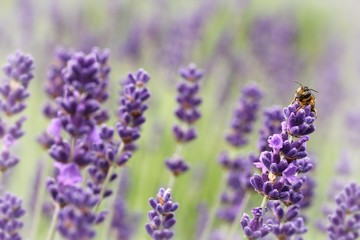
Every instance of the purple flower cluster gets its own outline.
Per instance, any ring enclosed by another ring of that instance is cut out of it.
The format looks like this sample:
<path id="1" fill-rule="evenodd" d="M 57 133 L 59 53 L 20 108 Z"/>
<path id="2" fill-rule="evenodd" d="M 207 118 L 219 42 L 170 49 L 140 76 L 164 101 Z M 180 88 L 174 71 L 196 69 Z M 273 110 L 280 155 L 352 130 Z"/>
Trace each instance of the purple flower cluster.
<path id="1" fill-rule="evenodd" d="M 202 71 L 197 69 L 195 64 L 191 64 L 186 68 L 180 69 L 179 74 L 185 81 L 177 86 L 178 91 L 177 102 L 179 105 L 175 112 L 175 114 L 180 121 L 186 124 L 190 127 L 185 130 L 178 125 L 174 125 L 173 132 L 175 137 L 179 143 L 185 143 L 190 141 L 196 138 L 196 132 L 194 128 L 189 126 L 194 124 L 201 116 L 198 107 L 202 102 L 201 98 L 197 96 L 200 87 L 199 82 L 202 79 L 203 73 Z"/>
<path id="2" fill-rule="evenodd" d="M 217 212 L 217 216 L 224 221 L 230 223 L 234 222 L 239 212 L 244 206 L 244 198 L 248 190 L 252 190 L 249 180 L 251 176 L 251 164 L 254 160 L 255 156 L 251 155 L 249 157 L 239 156 L 231 157 L 228 152 L 222 152 L 219 157 L 219 162 L 227 171 L 227 178 L 226 187 L 221 195 L 221 207 Z M 254 122 L 256 121 L 256 117 L 259 107 L 259 102 L 262 97 L 262 91 L 255 85 L 246 85 L 242 90 L 242 94 L 234 111 L 230 127 L 231 127 L 231 132 L 225 136 L 226 140 L 232 147 L 239 148 L 247 144 L 247 135 L 252 132 Z"/>
<path id="3" fill-rule="evenodd" d="M 32 57 L 28 55 L 26 55 L 19 51 L 9 56 L 7 64 L 3 68 L 6 77 L 0 87 L 0 92 L 3 99 L 0 102 L 0 108 L 2 112 L 8 116 L 11 116 L 20 112 L 24 110 L 26 106 L 24 101 L 29 95 L 28 88 L 29 82 L 33 79 L 34 63 Z"/>
<path id="4" fill-rule="evenodd" d="M 270 136 L 274 134 L 281 133 L 282 129 L 281 123 L 283 122 L 284 118 L 283 112 L 281 108 L 276 106 L 265 110 L 264 113 L 264 120 L 262 129 L 260 130 L 260 134 L 258 142 L 258 147 L 260 152 L 262 152 L 266 150 L 270 151 L 271 149 L 268 145 L 267 141 Z"/>
<path id="5" fill-rule="evenodd" d="M 179 207 L 178 203 L 174 203 L 171 197 L 171 190 L 169 189 L 160 188 L 158 193 L 156 199 L 152 198 L 149 199 L 150 206 L 154 209 L 148 212 L 149 222 L 145 226 L 146 230 L 153 240 L 165 240 L 173 238 L 174 233 L 171 229 L 175 224 L 176 222 L 174 213 Z"/>
<path id="6" fill-rule="evenodd" d="M 117 178 L 117 174 L 112 172 L 113 167 L 124 165 L 131 157 L 136 147 L 134 142 L 140 137 L 140 127 L 145 121 L 144 113 L 147 109 L 146 100 L 151 96 L 145 85 L 151 79 L 143 69 L 134 74 L 129 74 L 121 93 L 120 104 L 117 114 L 118 119 L 116 127 L 117 139 L 114 129 L 105 125 L 109 117 L 107 111 L 101 106 L 108 98 L 108 87 L 110 68 L 108 63 L 109 51 L 93 48 L 89 54 L 78 52 L 73 53 L 61 49 L 56 53 L 57 64 L 50 67 L 49 84 L 46 90 L 49 96 L 57 102 L 47 105 L 44 110 L 45 114 L 51 121 L 46 133 L 41 136 L 40 141 L 49 151 L 49 155 L 54 159 L 57 170 L 56 177 L 47 179 L 47 189 L 55 205 L 59 210 L 58 216 L 59 220 L 57 228 L 61 235 L 68 239 L 92 239 L 95 235 L 94 226 L 104 220 L 105 216 L 104 212 L 97 213 L 97 209 L 102 199 L 111 195 L 113 190 L 107 188 L 107 183 L 113 181 Z M 88 173 L 86 179 L 82 176 L 80 170 L 85 168 Z M 60 86 L 64 91 L 56 90 Z M 83 187 L 81 183 L 87 183 Z"/>
<path id="7" fill-rule="evenodd" d="M 327 231 L 328 220 L 328 216 L 332 214 L 336 206 L 332 206 L 335 204 L 335 200 L 342 191 L 343 193 L 345 185 L 348 185 L 348 177 L 352 175 L 356 168 L 352 168 L 351 159 L 347 151 L 343 151 L 340 156 L 340 157 L 337 161 L 336 167 L 335 169 L 336 173 L 336 177 L 332 179 L 332 180 L 327 191 L 327 198 L 330 202 L 322 206 L 321 209 L 322 216 L 317 220 L 315 224 L 318 230 L 324 233 L 328 232 Z"/>
<path id="8" fill-rule="evenodd" d="M 330 240 L 341 239 L 358 239 L 360 235 L 360 186 L 354 183 L 351 183 L 342 191 L 336 199 L 337 206 L 335 210 L 329 217 L 330 222 L 327 228 L 328 232 L 328 236 Z"/>
<path id="9" fill-rule="evenodd" d="M 255 166 L 263 171 L 261 175 L 256 174 L 249 179 L 255 190 L 265 198 L 261 207 L 264 209 L 268 200 L 279 200 L 272 204 L 275 208 L 274 213 L 277 220 L 277 224 L 280 224 L 279 214 L 283 211 L 280 205 L 281 203 L 294 209 L 300 209 L 301 202 L 305 196 L 303 190 L 305 187 L 306 177 L 298 174 L 309 172 L 313 166 L 311 161 L 307 156 L 306 147 L 305 143 L 309 140 L 308 134 L 312 133 L 315 129 L 314 125 L 315 115 L 311 110 L 311 106 L 300 107 L 299 103 L 295 102 L 284 109 L 284 113 L 285 119 L 281 124 L 283 132 L 271 135 L 268 140 L 271 151 L 266 150 L 261 153 L 258 161 L 254 162 Z M 303 217 L 299 216 L 302 220 L 296 218 L 296 222 L 291 226 L 296 226 L 294 230 L 282 230 L 274 226 L 274 221 L 267 223 L 271 225 L 272 231 L 275 235 L 284 234 L 288 236 L 305 232 L 304 221 Z"/>
<path id="10" fill-rule="evenodd" d="M 202 99 L 197 96 L 200 86 L 199 82 L 203 76 L 203 71 L 196 68 L 196 64 L 191 64 L 186 68 L 180 69 L 179 74 L 183 78 L 184 82 L 179 84 L 177 88 L 178 94 L 176 100 L 179 105 L 175 112 L 175 114 L 180 121 L 186 125 L 186 129 L 185 129 L 179 125 L 175 125 L 173 128 L 173 134 L 178 143 L 178 144 L 182 144 L 187 143 L 193 140 L 197 137 L 196 129 L 192 125 L 197 121 L 198 121 L 201 115 L 198 109 L 199 105 L 202 103 Z M 175 155 L 169 159 L 165 160 L 165 164 L 168 169 L 172 172 L 174 176 L 178 176 L 186 172 L 189 168 L 188 164 L 184 160 L 177 152 Z"/>
<path id="11" fill-rule="evenodd" d="M 275 201 L 272 205 L 271 209 L 274 216 L 274 218 L 272 218 L 267 221 L 267 225 L 271 227 L 271 232 L 279 239 L 289 239 L 293 236 L 304 234 L 308 230 L 305 226 L 304 219 L 300 214 L 300 207 L 297 205 L 293 205 L 285 209 L 281 205 L 280 201 Z"/>
<path id="12" fill-rule="evenodd" d="M 250 158 L 238 156 L 231 158 L 227 152 L 222 152 L 219 158 L 219 163 L 228 171 L 226 183 L 226 188 L 223 192 L 221 196 L 221 208 L 217 211 L 217 216 L 224 221 L 231 223 L 235 220 L 238 213 L 241 210 L 246 192 L 251 189 L 251 186 L 249 180 L 251 176 L 251 163 L 253 156 L 250 156 Z"/>
<path id="13" fill-rule="evenodd" d="M 108 115 L 106 111 L 101 109 L 101 105 L 107 98 L 107 92 L 106 87 L 108 83 L 108 75 L 110 70 L 107 64 L 109 53 L 107 50 L 102 51 L 94 48 L 90 54 L 86 55 L 82 52 L 74 53 L 59 49 L 56 54 L 56 64 L 50 67 L 48 80 L 49 84 L 46 90 L 48 94 L 51 98 L 55 98 L 56 102 L 56 106 L 47 105 L 44 111 L 46 116 L 52 119 L 46 133 L 40 138 L 40 142 L 47 148 L 49 148 L 49 154 L 55 161 L 63 163 L 73 162 L 82 168 L 94 162 L 95 155 L 93 149 L 93 145 L 98 139 L 98 133 L 97 126 L 108 120 Z M 62 137 L 62 130 L 68 133 L 69 140 Z M 61 92 L 58 88 L 63 89 Z"/>
<path id="14" fill-rule="evenodd" d="M 254 208 L 252 211 L 254 218 L 252 219 L 245 212 L 241 220 L 241 225 L 244 230 L 244 232 L 248 239 L 254 240 L 256 239 L 260 239 L 266 236 L 271 230 L 270 226 L 266 225 L 263 224 L 263 215 L 262 208 Z"/>
<path id="15" fill-rule="evenodd" d="M 259 103 L 263 95 L 259 88 L 255 85 L 246 85 L 242 90 L 242 94 L 239 100 L 237 105 L 234 110 L 233 115 L 230 126 L 232 131 L 226 135 L 226 139 L 229 144 L 235 147 L 240 147 L 246 145 L 248 141 L 247 138 L 247 134 L 251 132 L 253 128 L 253 125 L 256 119 L 256 115 L 259 108 Z"/>
<path id="16" fill-rule="evenodd" d="M 130 151 L 135 150 L 136 146 L 135 147 L 134 143 L 140 136 L 140 130 L 141 126 L 146 120 L 144 114 L 148 107 L 145 102 L 149 99 L 150 95 L 150 91 L 146 88 L 146 84 L 150 79 L 149 75 L 143 69 L 139 69 L 136 73 L 127 75 L 129 76 L 124 82 L 123 90 L 121 94 L 120 102 L 120 106 L 118 110 L 118 118 L 119 120 L 116 127 L 118 135 L 119 135 L 123 143 L 125 144 L 124 149 Z"/>
<path id="17" fill-rule="evenodd" d="M 0 136 L 2 148 L 0 155 L 0 171 L 3 173 L 12 168 L 19 162 L 19 158 L 13 153 L 12 148 L 16 141 L 24 135 L 22 128 L 22 126 L 26 119 L 23 116 L 16 120 L 11 119 L 23 111 L 26 107 L 25 100 L 29 97 L 28 86 L 33 77 L 34 65 L 33 58 L 19 51 L 14 54 L 9 56 L 7 64 L 2 68 L 6 76 L 0 84 Z M 26 213 L 22 206 L 22 200 L 9 193 L 5 193 L 0 198 L 0 210 L 1 214 L 0 219 L 0 239 L 22 240 L 21 239 L 19 232 L 23 226 L 23 222 L 19 219 Z M 2 116 L 8 117 L 4 120 Z"/>
<path id="18" fill-rule="evenodd" d="M 20 218 L 26 213 L 22 206 L 22 201 L 14 195 L 8 193 L 0 198 L 0 211 L 1 215 L 0 220 L 0 239 L 22 240 L 21 239 L 19 232 L 23 226 L 23 222 L 20 221 Z"/>
<path id="19" fill-rule="evenodd" d="M 66 68 L 67 62 L 71 59 L 73 52 L 69 50 L 62 48 L 58 47 L 54 54 L 54 60 L 52 64 L 48 69 L 47 78 L 45 89 L 45 91 L 49 98 L 53 100 L 64 95 L 64 90 L 65 81 L 62 72 Z M 43 111 L 45 116 L 50 119 L 57 117 L 57 110 L 55 106 L 53 101 L 48 101 L 44 107 Z"/>
<path id="20" fill-rule="evenodd" d="M 96 213 L 92 211 L 100 199 L 94 195 L 92 189 L 88 188 L 82 188 L 81 185 L 82 178 L 79 167 L 73 163 L 62 164 L 58 163 L 56 165 L 58 169 L 56 180 L 48 178 L 47 183 L 47 189 L 54 201 L 58 203 L 59 211 L 57 228 L 60 234 L 67 239 L 73 240 L 78 239 L 92 239 L 95 235 L 94 225 L 101 223 L 105 219 L 106 212 Z"/>
<path id="21" fill-rule="evenodd" d="M 11 152 L 11 149 L 18 139 L 22 137 L 24 133 L 22 129 L 22 126 L 26 119 L 23 116 L 14 121 L 12 118 L 23 111 L 26 107 L 25 100 L 29 97 L 28 86 L 33 77 L 34 66 L 33 59 L 29 56 L 18 51 L 14 54 L 9 56 L 7 64 L 2 68 L 6 76 L 0 84 L 0 112 L 2 112 L 0 119 L 0 139 L 2 139 L 2 147 L 0 155 L 0 171 L 4 172 L 10 168 L 14 167 L 20 160 Z M 7 119 L 3 119 L 2 116 L 7 116 Z"/>
<path id="22" fill-rule="evenodd" d="M 100 105 L 103 101 L 99 101 L 99 94 L 104 94 L 102 82 L 109 80 L 106 78 L 102 78 L 101 65 L 97 59 L 98 54 L 94 52 L 90 54 L 86 55 L 80 52 L 74 54 L 68 62 L 66 67 L 62 73 L 65 81 L 65 91 L 63 96 L 57 100 L 59 109 L 57 117 L 60 120 L 62 128 L 74 138 L 78 138 L 90 134 L 94 129 L 96 125 L 107 121 L 108 115 L 105 110 L 101 110 Z"/>

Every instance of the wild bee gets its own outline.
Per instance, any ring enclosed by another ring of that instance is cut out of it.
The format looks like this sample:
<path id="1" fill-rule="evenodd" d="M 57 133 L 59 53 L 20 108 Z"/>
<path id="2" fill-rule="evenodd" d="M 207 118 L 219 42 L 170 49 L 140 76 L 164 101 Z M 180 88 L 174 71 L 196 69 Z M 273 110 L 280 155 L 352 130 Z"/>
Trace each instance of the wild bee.
<path id="1" fill-rule="evenodd" d="M 300 86 L 295 93 L 295 97 L 293 101 L 291 102 L 293 103 L 297 100 L 300 104 L 300 108 L 302 108 L 309 105 L 311 106 L 311 111 L 315 113 L 315 117 L 317 114 L 317 112 L 315 106 L 315 101 L 316 99 L 313 93 L 311 92 L 317 92 L 316 90 L 308 88 L 307 86 L 303 86 L 301 83 L 294 81 L 300 85 Z"/>

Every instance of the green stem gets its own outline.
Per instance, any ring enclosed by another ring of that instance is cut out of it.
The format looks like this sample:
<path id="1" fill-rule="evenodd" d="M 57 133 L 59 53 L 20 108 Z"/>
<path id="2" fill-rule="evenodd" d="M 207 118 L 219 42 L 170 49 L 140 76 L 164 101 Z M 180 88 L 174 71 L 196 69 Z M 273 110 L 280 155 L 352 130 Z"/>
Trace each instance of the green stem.
<path id="1" fill-rule="evenodd" d="M 112 174 L 116 167 L 116 163 L 112 163 L 109 168 L 105 179 L 100 193 L 100 197 L 99 201 L 95 207 L 95 212 L 98 212 L 99 208 L 104 197 L 105 196 L 103 196 L 106 190 L 108 184 L 110 180 Z M 122 141 L 120 144 L 120 146 L 118 152 L 119 157 L 123 152 L 123 150 L 125 145 Z"/>
<path id="2" fill-rule="evenodd" d="M 120 193 L 119 192 L 120 188 L 118 187 L 116 193 L 117 194 L 114 194 L 113 200 L 110 205 L 111 206 L 111 210 L 110 210 L 108 215 L 104 223 L 104 228 L 102 229 L 106 230 L 103 232 L 106 234 L 103 239 L 112 239 L 113 232 L 111 228 L 112 220 L 114 216 L 115 212 L 115 206 L 117 198 L 118 197 Z M 117 180 L 117 181 L 114 186 L 118 186 L 120 185 L 122 180 L 121 177 L 121 173 L 126 170 L 121 168 L 119 170 L 119 174 Z"/>
<path id="3" fill-rule="evenodd" d="M 55 208 L 52 219 L 48 233 L 47 238 L 47 240 L 53 240 L 55 236 L 56 230 L 56 226 L 58 218 L 58 216 L 60 212 L 60 207 L 56 202 L 55 204 Z"/>
<path id="4" fill-rule="evenodd" d="M 175 180 L 175 177 L 172 173 L 169 178 L 168 187 L 168 188 L 173 189 L 174 184 Z"/>
<path id="5" fill-rule="evenodd" d="M 98 212 L 100 206 L 102 201 L 104 198 L 104 194 L 106 190 L 107 186 L 109 182 L 113 172 L 115 168 L 115 167 L 116 166 L 112 165 L 111 164 L 109 168 L 105 179 L 99 196 L 100 196 L 100 197 L 99 201 L 95 207 L 95 212 Z"/>
<path id="6" fill-rule="evenodd" d="M 177 144 L 176 147 L 174 155 L 180 157 L 182 155 L 183 145 L 181 144 Z"/>
<path id="7" fill-rule="evenodd" d="M 32 219 L 33 224 L 32 225 L 32 229 L 30 235 L 30 239 L 37 239 L 38 230 L 39 226 L 40 218 L 42 211 L 42 206 L 45 192 L 45 188 L 39 187 L 37 190 L 36 203 L 33 214 Z M 39 186 L 44 186 L 45 184 L 45 174 L 47 171 L 47 165 L 45 161 L 42 161 L 44 162 L 40 164 L 44 164 L 44 165 L 41 170 L 41 174 L 39 184 Z"/>
<path id="8" fill-rule="evenodd" d="M 227 239 L 229 240 L 233 240 L 237 229 L 239 228 L 239 224 L 241 220 L 242 216 L 242 214 L 247 205 L 250 198 L 250 195 L 247 193 L 246 192 L 240 207 L 238 210 L 236 217 L 230 226 L 229 232 Z"/>
<path id="9" fill-rule="evenodd" d="M 264 211 L 266 207 L 267 203 L 269 199 L 268 200 L 267 196 L 264 196 L 260 207 L 262 208 L 262 213 L 264 216 Z"/>

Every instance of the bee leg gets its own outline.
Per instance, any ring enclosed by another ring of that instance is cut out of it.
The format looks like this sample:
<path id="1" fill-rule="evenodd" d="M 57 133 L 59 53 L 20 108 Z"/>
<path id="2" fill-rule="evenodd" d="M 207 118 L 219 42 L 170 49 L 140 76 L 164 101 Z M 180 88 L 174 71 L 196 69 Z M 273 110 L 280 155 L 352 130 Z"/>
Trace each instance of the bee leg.
<path id="1" fill-rule="evenodd" d="M 314 108 L 313 107 L 312 112 L 314 112 L 315 118 L 317 118 L 317 110 Z"/>

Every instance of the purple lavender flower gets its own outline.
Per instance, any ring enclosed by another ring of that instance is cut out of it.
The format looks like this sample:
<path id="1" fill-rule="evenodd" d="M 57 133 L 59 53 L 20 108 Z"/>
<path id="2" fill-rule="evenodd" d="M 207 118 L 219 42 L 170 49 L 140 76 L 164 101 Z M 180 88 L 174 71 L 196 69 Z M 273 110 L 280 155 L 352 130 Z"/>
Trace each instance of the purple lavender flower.
<path id="1" fill-rule="evenodd" d="M 16 52 L 16 53 L 8 57 L 8 63 L 2 68 L 6 76 L 3 83 L 0 86 L 0 92 L 2 99 L 0 99 L 0 108 L 2 112 L 9 116 L 16 114 L 24 110 L 26 106 L 24 101 L 29 95 L 28 91 L 27 91 L 29 83 L 33 77 L 34 65 L 33 60 L 30 55 L 26 55 L 19 51 Z"/>
<path id="2" fill-rule="evenodd" d="M 120 105 L 118 111 L 118 115 L 119 121 L 117 124 L 117 132 L 120 137 L 125 145 L 125 149 L 131 150 L 135 148 L 133 142 L 137 140 L 140 136 L 140 127 L 146 120 L 144 116 L 144 113 L 148 108 L 145 102 L 149 99 L 150 95 L 149 91 L 145 85 L 150 79 L 149 75 L 143 69 L 139 69 L 136 73 L 127 75 L 129 76 L 124 82 L 123 91 L 121 92 Z"/>
<path id="3" fill-rule="evenodd" d="M 339 194 L 344 191 L 344 186 L 348 185 L 347 177 L 352 175 L 354 169 L 351 164 L 351 160 L 347 151 L 342 151 L 335 168 L 336 170 L 336 176 L 329 185 L 329 188 L 327 192 L 327 199 L 333 203 L 334 199 L 336 199 Z M 329 204 L 327 204 L 321 207 L 322 218 L 318 218 L 315 224 L 318 230 L 324 233 L 328 232 L 327 231 L 328 220 L 328 216 L 332 214 L 335 207 Z"/>
<path id="4" fill-rule="evenodd" d="M 88 157 L 92 158 L 92 163 L 88 170 L 90 176 L 90 180 L 87 184 L 93 191 L 96 194 L 103 194 L 102 198 L 108 197 L 112 194 L 112 190 L 110 189 L 103 190 L 108 177 L 110 182 L 115 180 L 118 174 L 114 173 L 110 173 L 110 168 L 118 166 L 123 166 L 131 158 L 133 153 L 136 149 L 135 141 L 140 137 L 140 133 L 141 127 L 146 120 L 144 114 L 147 109 L 146 102 L 150 96 L 150 93 L 146 86 L 146 84 L 150 79 L 149 75 L 143 70 L 141 69 L 134 73 L 129 74 L 123 83 L 123 89 L 121 93 L 120 104 L 118 111 L 118 118 L 119 120 L 116 125 L 116 130 L 120 139 L 115 139 L 115 132 L 112 128 L 104 126 L 100 128 L 95 128 L 90 137 L 91 138 L 93 155 Z M 106 63 L 104 66 L 104 70 L 106 70 Z"/>
<path id="5" fill-rule="evenodd" d="M 75 240 L 76 239 L 92 239 L 95 235 L 94 226 L 102 222 L 105 218 L 106 213 L 104 212 L 97 213 L 93 212 L 93 208 L 98 204 L 99 198 L 94 193 L 92 189 L 88 187 L 83 188 L 81 187 L 82 177 L 78 165 L 71 163 L 64 164 L 56 163 L 57 174 L 56 179 L 49 178 L 47 181 L 46 186 L 49 193 L 55 203 L 60 210 L 58 217 L 58 221 L 57 228 L 60 234 L 67 239 Z"/>
<path id="6" fill-rule="evenodd" d="M 244 232 L 248 239 L 253 240 L 257 239 L 261 239 L 271 232 L 271 226 L 268 225 L 263 223 L 263 213 L 261 208 L 254 208 L 252 211 L 254 218 L 252 219 L 251 220 L 250 216 L 245 213 L 243 215 L 241 221 L 241 226 Z"/>
<path id="7" fill-rule="evenodd" d="M 272 211 L 275 217 L 270 219 L 266 222 L 271 228 L 273 233 L 277 236 L 278 239 L 288 239 L 293 236 L 304 234 L 307 230 L 305 226 L 303 217 L 300 214 L 300 207 L 297 205 L 293 205 L 287 208 L 285 211 L 280 202 L 277 201 L 272 203 Z"/>
<path id="8" fill-rule="evenodd" d="M 100 200 L 95 197 L 90 189 L 84 189 L 76 187 L 72 188 L 65 188 L 63 193 L 65 200 L 68 204 L 63 208 L 61 210 L 59 214 L 59 221 L 57 227 L 60 234 L 67 239 L 71 240 L 80 239 L 91 239 L 95 237 L 96 233 L 94 229 L 94 225 L 101 223 L 105 218 L 106 212 L 101 212 L 97 214 L 92 211 L 92 210 L 98 202 Z"/>
<path id="9" fill-rule="evenodd" d="M 259 138 L 258 145 L 260 152 L 267 150 L 270 151 L 271 149 L 268 145 L 268 137 L 274 134 L 281 133 L 282 130 L 281 123 L 284 119 L 284 117 L 283 112 L 281 108 L 276 106 L 265 110 L 264 113 L 264 120 L 262 129 L 260 130 L 260 134 Z"/>
<path id="10" fill-rule="evenodd" d="M 91 133 L 95 125 L 103 122 L 107 120 L 107 116 L 99 122 L 97 121 L 97 117 L 104 114 L 100 108 L 100 103 L 97 99 L 97 95 L 102 88 L 101 84 L 102 80 L 99 76 L 100 66 L 97 61 L 95 54 L 86 55 L 82 53 L 77 53 L 73 55 L 72 59 L 68 61 L 67 67 L 63 71 L 66 90 L 63 97 L 58 100 L 59 109 L 61 110 L 57 117 L 61 120 L 62 125 L 65 131 L 69 133 L 73 137 L 77 138 Z"/>
<path id="11" fill-rule="evenodd" d="M 287 122 L 282 124 L 284 129 L 291 135 L 297 137 L 301 136 L 308 135 L 315 131 L 314 122 L 316 118 L 315 113 L 311 111 L 311 106 L 307 106 L 301 109 L 301 105 L 296 101 L 295 103 L 284 109 L 284 114 L 287 120 Z"/>
<path id="12" fill-rule="evenodd" d="M 26 213 L 22 206 L 22 201 L 14 195 L 8 193 L 0 198 L 0 210 L 1 214 L 0 221 L 0 239 L 22 240 L 19 233 L 23 226 L 23 222 L 19 219 Z"/>
<path id="13" fill-rule="evenodd" d="M 330 222 L 327 229 L 328 231 L 328 236 L 330 240 L 337 239 L 356 239 L 359 237 L 360 225 L 360 219 L 359 215 L 360 211 L 360 186 L 354 183 L 351 183 L 342 191 L 336 199 L 337 206 L 335 210 L 329 217 Z"/>
<path id="14" fill-rule="evenodd" d="M 61 47 L 59 47 L 55 50 L 53 63 L 51 65 L 48 70 L 47 77 L 47 83 L 45 89 L 46 92 L 48 96 L 54 99 L 58 97 L 62 97 L 64 94 L 64 89 L 65 81 L 62 73 L 63 69 L 65 69 L 69 60 L 72 58 L 73 52 L 70 50 L 65 49 Z"/>
<path id="15" fill-rule="evenodd" d="M 301 189 L 303 197 L 301 201 L 299 203 L 300 208 L 303 209 L 310 207 L 314 199 L 314 198 L 316 183 L 313 177 L 307 174 L 305 182 Z"/>
<path id="16" fill-rule="evenodd" d="M 172 158 L 165 160 L 165 164 L 168 169 L 175 175 L 173 176 L 178 176 L 186 172 L 189 168 L 188 164 L 185 162 L 183 158 L 179 157 L 172 157 Z"/>
<path id="17" fill-rule="evenodd" d="M 247 85 L 242 90 L 242 95 L 239 100 L 237 105 L 234 110 L 233 115 L 231 122 L 231 132 L 226 135 L 226 139 L 228 143 L 235 147 L 240 147 L 246 144 L 248 140 L 246 135 L 252 131 L 253 125 L 256 119 L 256 115 L 259 107 L 259 102 L 263 95 L 259 88 L 255 85 Z"/>
<path id="18" fill-rule="evenodd" d="M 274 211 L 275 219 L 269 221 L 272 231 L 279 238 L 287 238 L 293 235 L 299 235 L 306 232 L 303 217 L 297 217 L 299 212 L 300 206 L 305 207 L 309 204 L 309 198 L 303 200 L 305 193 L 307 197 L 311 197 L 311 193 L 306 192 L 306 177 L 299 174 L 312 170 L 313 164 L 307 156 L 306 147 L 305 143 L 309 140 L 309 136 L 315 129 L 314 124 L 315 116 L 309 106 L 301 107 L 297 101 L 284 109 L 284 120 L 281 124 L 281 133 L 275 133 L 268 138 L 268 146 L 271 150 L 264 150 L 260 155 L 259 159 L 253 164 L 262 170 L 262 175 L 254 174 L 250 179 L 250 183 L 259 194 L 263 196 L 263 202 L 260 209 L 265 209 L 269 199 Z M 289 206 L 288 213 L 292 218 L 288 216 L 283 220 L 284 212 L 281 205 Z M 275 202 L 272 200 L 279 200 Z"/>
<path id="19" fill-rule="evenodd" d="M 245 194 L 248 190 L 252 190 L 249 180 L 251 173 L 251 164 L 250 160 L 252 157 L 251 155 L 249 158 L 238 156 L 231 158 L 227 152 L 222 152 L 219 158 L 219 163 L 228 171 L 227 180 L 227 188 L 223 192 L 221 196 L 221 206 L 217 212 L 217 216 L 224 221 L 230 223 L 234 221 L 240 209 L 243 207 Z"/>
<path id="20" fill-rule="evenodd" d="M 197 96 L 200 87 L 199 83 L 203 76 L 203 71 L 198 69 L 195 64 L 191 64 L 187 67 L 179 70 L 179 74 L 185 82 L 179 84 L 177 88 L 178 94 L 176 100 L 178 104 L 178 107 L 175 112 L 176 117 L 182 122 L 187 126 L 182 128 L 179 124 L 173 126 L 172 132 L 178 144 L 184 144 L 194 140 L 197 136 L 196 128 L 192 126 L 201 116 L 198 108 L 202 102 L 201 98 Z M 180 155 L 180 153 L 176 153 L 170 158 L 165 160 L 165 164 L 168 170 L 172 172 L 174 176 L 178 176 L 184 173 L 189 170 L 189 165 L 185 161 Z"/>
<path id="21" fill-rule="evenodd" d="M 157 199 L 151 198 L 149 200 L 150 205 L 153 209 L 148 212 L 149 222 L 145 226 L 146 229 L 151 238 L 156 240 L 161 239 L 170 239 L 174 236 L 174 232 L 170 229 L 175 225 L 176 222 L 174 213 L 179 207 L 178 203 L 174 203 L 171 197 L 171 190 L 169 189 L 160 188 L 156 198 Z"/>
<path id="22" fill-rule="evenodd" d="M 185 123 L 188 127 L 186 130 L 177 125 L 174 126 L 173 131 L 174 135 L 178 142 L 185 143 L 190 141 L 196 138 L 196 133 L 195 128 L 191 127 L 201 116 L 201 115 L 198 109 L 199 105 L 202 103 L 202 99 L 197 96 L 200 87 L 199 82 L 202 78 L 203 74 L 202 70 L 198 70 L 195 64 L 190 64 L 187 68 L 183 68 L 179 70 L 180 76 L 186 81 L 178 85 L 177 89 L 179 94 L 176 99 L 179 106 L 175 112 L 175 114 L 180 121 Z"/>
<path id="23" fill-rule="evenodd" d="M 24 135 L 24 131 L 22 129 L 22 125 L 27 118 L 21 116 L 18 120 L 10 121 L 10 117 L 12 117 L 24 110 L 26 106 L 24 100 L 29 96 L 28 89 L 29 84 L 33 77 L 34 64 L 33 59 L 29 56 L 17 51 L 16 53 L 8 57 L 8 62 L 3 69 L 6 76 L 1 84 L 0 82 L 0 111 L 4 114 L 0 114 L 9 117 L 9 123 L 0 118 L 0 136 L 2 148 L 0 155 L 0 171 L 4 172 L 13 167 L 19 162 L 18 157 L 12 153 L 11 149 L 18 139 Z M 5 193 L 0 199 L 0 209 L 1 213 L 0 222 L 0 239 L 6 239 L 21 240 L 19 233 L 24 224 L 19 219 L 26 213 L 22 207 L 22 202 L 19 198 L 9 193 Z"/>
<path id="24" fill-rule="evenodd" d="M 8 57 L 8 63 L 3 68 L 4 72 L 6 76 L 0 86 L 0 111 L 4 113 L 4 116 L 12 117 L 24 110 L 26 106 L 24 101 L 29 95 L 28 90 L 28 86 L 33 76 L 34 65 L 33 60 L 30 56 L 24 54 L 18 51 L 16 53 Z M 26 119 L 24 115 L 17 120 L 8 122 L 0 118 L 0 134 L 3 147 L 0 154 L 0 170 L 3 172 L 15 166 L 20 161 L 14 154 L 13 156 L 11 149 L 18 139 L 24 135 L 24 131 L 22 130 L 22 126 Z"/>

